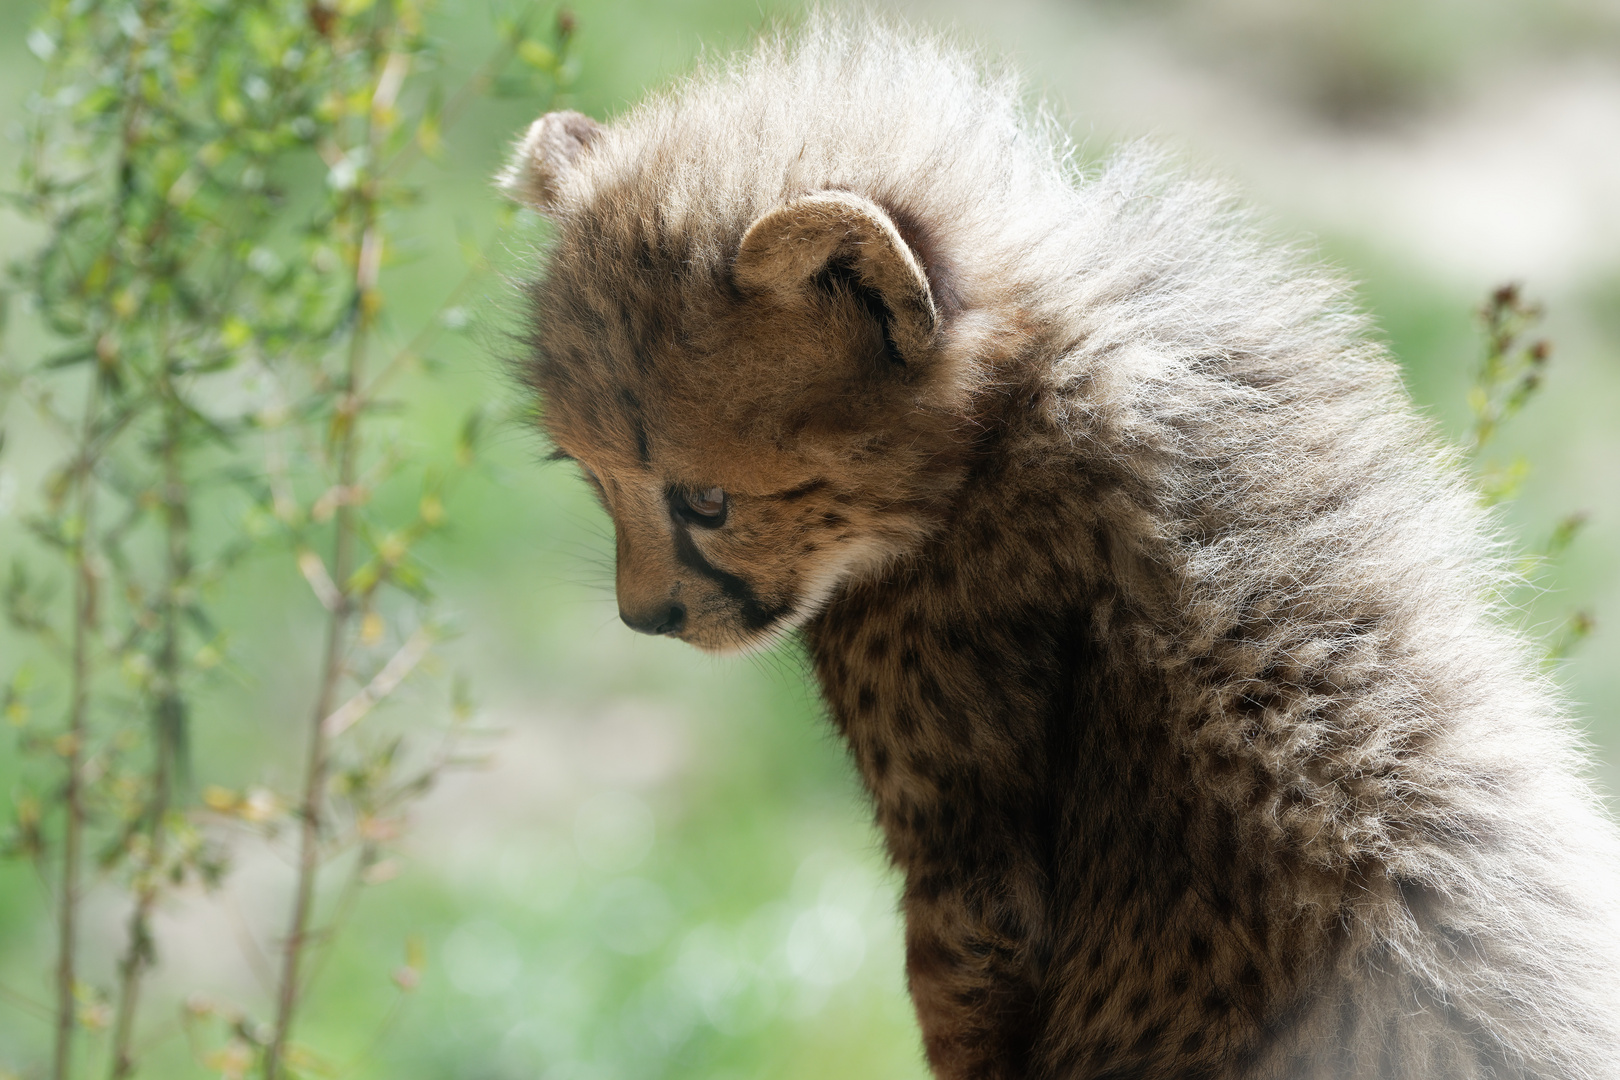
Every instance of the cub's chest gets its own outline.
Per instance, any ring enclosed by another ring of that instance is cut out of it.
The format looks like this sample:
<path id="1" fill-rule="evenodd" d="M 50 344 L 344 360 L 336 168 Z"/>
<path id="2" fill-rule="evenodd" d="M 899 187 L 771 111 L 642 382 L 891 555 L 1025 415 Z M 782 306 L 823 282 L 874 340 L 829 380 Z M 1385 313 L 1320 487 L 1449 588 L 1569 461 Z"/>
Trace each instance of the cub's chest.
<path id="1" fill-rule="evenodd" d="M 958 837 L 979 827 L 999 831 L 1013 824 L 1006 817 L 1039 815 L 1042 802 L 1052 802 L 1073 758 L 1071 742 L 1080 702 L 1075 679 L 1091 662 L 1076 630 L 1077 619 L 1060 614 L 1025 610 L 994 618 L 968 618 L 929 594 L 900 597 L 875 592 L 835 603 L 807 628 L 807 639 L 830 710 L 877 805 L 880 823 L 889 831 L 926 832 L 937 826 Z"/>

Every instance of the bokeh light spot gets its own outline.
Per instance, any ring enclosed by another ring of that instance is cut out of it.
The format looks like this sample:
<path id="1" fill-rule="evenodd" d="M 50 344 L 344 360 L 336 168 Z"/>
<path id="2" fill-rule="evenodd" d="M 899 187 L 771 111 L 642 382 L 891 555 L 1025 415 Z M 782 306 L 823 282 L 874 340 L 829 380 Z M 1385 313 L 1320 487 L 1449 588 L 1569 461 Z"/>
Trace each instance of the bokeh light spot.
<path id="1" fill-rule="evenodd" d="M 482 918 L 463 923 L 450 934 L 443 945 L 443 956 L 447 974 L 452 985 L 461 992 L 473 996 L 488 997 L 500 994 L 512 986 L 522 969 L 522 959 L 518 944 L 511 933 L 497 923 Z"/>
<path id="2" fill-rule="evenodd" d="M 579 806 L 575 820 L 575 839 L 581 859 L 588 865 L 608 873 L 624 873 L 640 865 L 652 849 L 655 839 L 655 824 L 652 812 L 645 802 L 628 792 L 606 791 L 592 797 Z"/>
<path id="3" fill-rule="evenodd" d="M 832 985 L 843 982 L 854 976 L 864 962 L 866 951 L 866 937 L 858 918 L 842 907 L 821 905 L 804 912 L 795 919 L 786 941 L 786 954 L 789 967 L 795 976 L 813 984 Z"/>
<path id="4" fill-rule="evenodd" d="M 597 901 L 597 928 L 603 943 L 611 950 L 627 955 L 640 955 L 652 951 L 667 940 L 676 921 L 675 911 L 667 896 L 659 886 L 640 878 L 624 878 L 610 882 L 602 889 Z"/>

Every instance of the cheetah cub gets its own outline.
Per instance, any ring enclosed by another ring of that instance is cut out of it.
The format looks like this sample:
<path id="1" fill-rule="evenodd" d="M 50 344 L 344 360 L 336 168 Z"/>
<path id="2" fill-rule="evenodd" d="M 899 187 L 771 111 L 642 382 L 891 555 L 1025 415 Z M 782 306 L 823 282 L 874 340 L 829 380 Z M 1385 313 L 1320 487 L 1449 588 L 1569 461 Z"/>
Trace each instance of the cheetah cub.
<path id="1" fill-rule="evenodd" d="M 629 627 L 729 653 L 800 634 L 903 879 L 907 977 L 929 1063 L 940 1080 L 1464 1078 L 1592 1080 L 1620 1076 L 1620 893 L 1616 837 L 1583 779 L 1578 744 L 1524 645 L 1494 619 L 1495 545 L 1468 481 L 1413 408 L 1340 277 L 1265 243 L 1219 190 L 1135 151 L 1079 176 L 1049 124 L 1025 116 L 1015 84 L 940 44 L 869 24 L 823 21 L 694 77 L 604 125 L 572 111 L 543 115 L 522 140 L 501 185 L 552 222 L 523 375 L 543 400 L 545 432 L 592 484 L 617 531 L 617 603 Z"/>

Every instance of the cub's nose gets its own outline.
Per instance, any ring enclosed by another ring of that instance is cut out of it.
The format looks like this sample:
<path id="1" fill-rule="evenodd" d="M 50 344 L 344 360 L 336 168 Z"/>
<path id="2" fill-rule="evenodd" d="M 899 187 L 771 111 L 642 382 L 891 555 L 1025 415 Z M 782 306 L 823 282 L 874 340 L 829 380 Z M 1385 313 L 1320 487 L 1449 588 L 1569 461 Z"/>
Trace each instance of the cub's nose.
<path id="1" fill-rule="evenodd" d="M 632 613 L 621 608 L 619 613 L 622 621 L 632 629 L 642 633 L 656 635 L 677 634 L 684 626 L 686 614 L 684 606 L 678 602 L 669 602 L 668 604 L 643 612 Z"/>

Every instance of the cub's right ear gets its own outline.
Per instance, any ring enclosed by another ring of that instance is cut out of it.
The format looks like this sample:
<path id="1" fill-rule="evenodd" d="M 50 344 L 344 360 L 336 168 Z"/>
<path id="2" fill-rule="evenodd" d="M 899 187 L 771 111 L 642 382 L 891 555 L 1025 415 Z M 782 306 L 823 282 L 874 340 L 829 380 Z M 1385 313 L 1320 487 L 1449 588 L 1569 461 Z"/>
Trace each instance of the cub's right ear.
<path id="1" fill-rule="evenodd" d="M 873 292 L 886 310 L 885 329 L 903 360 L 916 363 L 929 351 L 940 322 L 930 283 L 919 261 L 886 211 L 865 197 L 840 189 L 805 194 L 765 213 L 750 226 L 742 239 L 732 272 L 742 288 L 791 296 L 803 292 L 824 270 L 844 263 L 861 285 Z"/>
<path id="2" fill-rule="evenodd" d="M 599 137 L 604 129 L 596 121 L 578 112 L 556 111 L 544 115 L 534 122 L 518 143 L 508 164 L 495 180 L 500 190 L 510 198 L 544 214 L 554 212 L 565 179 L 582 153 Z"/>

